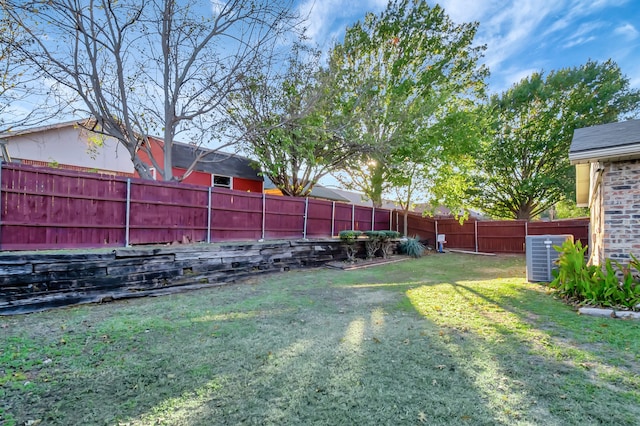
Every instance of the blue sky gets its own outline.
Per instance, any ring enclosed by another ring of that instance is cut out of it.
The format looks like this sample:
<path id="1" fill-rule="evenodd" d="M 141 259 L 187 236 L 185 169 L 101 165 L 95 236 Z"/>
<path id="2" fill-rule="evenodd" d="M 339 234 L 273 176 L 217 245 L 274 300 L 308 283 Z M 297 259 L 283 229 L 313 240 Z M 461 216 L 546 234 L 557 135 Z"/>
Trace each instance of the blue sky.
<path id="1" fill-rule="evenodd" d="M 611 58 L 620 66 L 634 88 L 640 88 L 640 0 L 443 0 L 438 2 L 455 22 L 467 22 L 476 21 L 480 23 L 476 39 L 478 44 L 486 44 L 487 48 L 483 61 L 490 68 L 489 92 L 500 92 L 535 71 L 549 71 L 583 64 L 590 59 L 601 62 Z M 299 0 L 298 6 L 302 12 L 309 15 L 308 35 L 326 50 L 333 40 L 340 40 L 347 26 L 359 20 L 369 11 L 378 13 L 386 8 L 387 0 Z M 437 3 L 429 1 L 430 6 Z"/>

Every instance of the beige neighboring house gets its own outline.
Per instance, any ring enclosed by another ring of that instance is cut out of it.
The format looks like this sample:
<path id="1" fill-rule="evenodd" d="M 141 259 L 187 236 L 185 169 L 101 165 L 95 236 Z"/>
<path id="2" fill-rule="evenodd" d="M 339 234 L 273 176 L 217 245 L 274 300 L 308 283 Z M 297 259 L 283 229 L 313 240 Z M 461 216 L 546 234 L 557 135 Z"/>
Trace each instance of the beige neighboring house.
<path id="1" fill-rule="evenodd" d="M 94 133 L 83 128 L 79 125 L 81 121 L 75 120 L 62 123 L 53 124 L 10 133 L 0 134 L 0 140 L 4 140 L 9 156 L 12 161 L 39 166 L 47 166 L 82 171 L 87 171 L 124 176 L 134 176 L 133 164 L 126 149 L 118 144 L 116 139 Z"/>
<path id="2" fill-rule="evenodd" d="M 575 130 L 569 153 L 569 158 L 572 164 L 576 165 L 576 193 L 578 206 L 590 208 L 590 254 L 592 264 L 603 264 L 607 257 L 627 264 L 631 254 L 640 257 L 640 120 L 630 120 Z"/>

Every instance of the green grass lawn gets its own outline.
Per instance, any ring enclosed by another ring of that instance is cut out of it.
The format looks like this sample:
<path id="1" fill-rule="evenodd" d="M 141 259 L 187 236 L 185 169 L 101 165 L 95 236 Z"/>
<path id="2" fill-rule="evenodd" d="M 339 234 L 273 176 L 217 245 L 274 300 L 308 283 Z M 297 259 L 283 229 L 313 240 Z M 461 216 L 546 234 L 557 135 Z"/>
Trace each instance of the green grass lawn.
<path id="1" fill-rule="evenodd" d="M 488 257 L 448 253 L 355 271 L 318 269 L 270 275 L 250 282 L 169 296 L 78 307 L 14 317 L 0 317 L 0 425 L 139 425 L 288 424 L 367 425 L 371 424 L 542 425 L 640 424 L 640 322 L 581 316 L 548 293 L 542 285 L 525 283 L 523 257 Z"/>

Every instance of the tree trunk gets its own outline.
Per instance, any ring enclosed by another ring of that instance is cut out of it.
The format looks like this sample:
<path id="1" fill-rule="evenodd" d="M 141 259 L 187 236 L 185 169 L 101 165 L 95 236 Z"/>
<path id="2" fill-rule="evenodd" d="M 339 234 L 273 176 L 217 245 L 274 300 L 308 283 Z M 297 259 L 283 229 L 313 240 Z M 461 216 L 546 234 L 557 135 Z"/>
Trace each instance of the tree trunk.
<path id="1" fill-rule="evenodd" d="M 383 168 L 380 162 L 376 162 L 376 166 L 372 169 L 371 178 L 371 187 L 368 195 L 371 200 L 373 204 L 373 207 L 378 208 L 382 207 L 382 200 L 383 182 L 384 184 L 383 175 Z"/>
<path id="2" fill-rule="evenodd" d="M 516 217 L 514 218 L 521 220 L 530 220 L 533 207 L 528 203 L 521 205 L 517 211 L 514 213 L 516 213 Z"/>
<path id="3" fill-rule="evenodd" d="M 140 160 L 137 156 L 138 155 L 134 155 L 133 157 L 132 155 L 132 160 L 134 167 L 134 168 L 140 177 L 144 179 L 153 180 L 153 177 L 149 170 L 147 165 Z"/>

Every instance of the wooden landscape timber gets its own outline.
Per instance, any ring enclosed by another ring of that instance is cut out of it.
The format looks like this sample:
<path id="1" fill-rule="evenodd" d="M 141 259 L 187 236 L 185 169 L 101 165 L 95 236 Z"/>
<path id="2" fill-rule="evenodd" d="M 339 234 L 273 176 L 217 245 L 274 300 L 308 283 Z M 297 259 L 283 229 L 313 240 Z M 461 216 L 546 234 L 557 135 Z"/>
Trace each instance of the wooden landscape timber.
<path id="1" fill-rule="evenodd" d="M 321 266 L 330 261 L 341 260 L 347 258 L 339 240 L 303 240 L 299 241 L 262 242 L 252 243 L 195 244 L 186 246 L 139 246 L 108 251 L 55 253 L 17 252 L 0 254 L 0 316 L 33 312 L 74 304 L 104 302 L 126 298 L 166 294 L 192 289 L 224 284 L 267 272 L 285 271 L 297 268 Z"/>

